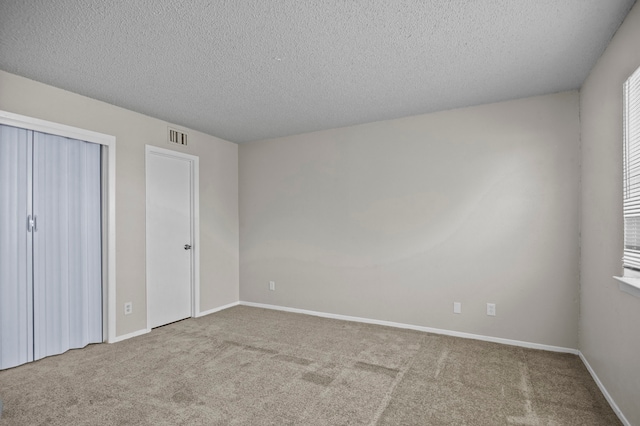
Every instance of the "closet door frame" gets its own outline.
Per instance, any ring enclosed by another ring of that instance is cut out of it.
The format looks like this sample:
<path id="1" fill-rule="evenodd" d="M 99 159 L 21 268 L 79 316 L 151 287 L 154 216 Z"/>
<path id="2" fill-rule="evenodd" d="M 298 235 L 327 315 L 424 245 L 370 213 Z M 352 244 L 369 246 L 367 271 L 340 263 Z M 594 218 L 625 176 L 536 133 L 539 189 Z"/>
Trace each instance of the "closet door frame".
<path id="1" fill-rule="evenodd" d="M 104 169 L 101 174 L 106 181 L 107 190 L 104 199 L 107 204 L 101 208 L 106 217 L 106 230 L 103 224 L 103 243 L 106 248 L 103 258 L 103 314 L 103 335 L 108 343 L 116 342 L 116 258 L 115 254 L 116 240 L 115 215 L 116 211 L 115 201 L 116 178 L 116 137 L 92 131 L 34 118 L 0 110 L 0 124 L 76 139 L 99 144 L 105 147 L 107 154 L 103 160 Z"/>

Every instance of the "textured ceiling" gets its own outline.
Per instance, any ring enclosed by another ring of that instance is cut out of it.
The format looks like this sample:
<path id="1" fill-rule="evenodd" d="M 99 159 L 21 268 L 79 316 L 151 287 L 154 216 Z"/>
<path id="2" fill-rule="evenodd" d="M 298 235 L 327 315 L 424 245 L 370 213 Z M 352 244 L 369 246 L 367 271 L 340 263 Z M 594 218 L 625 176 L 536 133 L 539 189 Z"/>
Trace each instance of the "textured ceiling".
<path id="1" fill-rule="evenodd" d="M 1 0 L 0 5 L 0 69 L 233 141 L 243 142 L 579 88 L 635 0 L 331 0 L 227 0 L 223 1 L 153 0 L 115 0 L 93 1 L 63 0 Z"/>

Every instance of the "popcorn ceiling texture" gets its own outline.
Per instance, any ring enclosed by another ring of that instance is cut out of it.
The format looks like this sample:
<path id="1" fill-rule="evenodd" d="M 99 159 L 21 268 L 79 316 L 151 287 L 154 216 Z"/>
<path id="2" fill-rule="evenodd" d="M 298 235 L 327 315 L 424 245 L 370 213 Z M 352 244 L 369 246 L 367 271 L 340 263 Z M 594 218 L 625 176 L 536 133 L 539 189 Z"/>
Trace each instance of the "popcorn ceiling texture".
<path id="1" fill-rule="evenodd" d="M 525 1 L 501 0 L 415 1 L 362 0 L 358 1 L 329 0 L 308 2 L 293 0 L 262 1 L 113 0 L 100 2 L 7 0 L 0 2 L 0 69 L 236 142 L 244 142 L 579 88 L 635 0 L 547 0 Z"/>

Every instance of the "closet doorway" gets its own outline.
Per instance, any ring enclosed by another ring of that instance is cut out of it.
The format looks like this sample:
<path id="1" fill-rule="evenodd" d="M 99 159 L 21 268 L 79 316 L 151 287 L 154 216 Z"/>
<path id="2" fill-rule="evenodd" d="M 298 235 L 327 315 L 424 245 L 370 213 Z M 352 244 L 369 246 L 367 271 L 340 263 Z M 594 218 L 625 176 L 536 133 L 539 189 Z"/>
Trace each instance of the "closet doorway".
<path id="1" fill-rule="evenodd" d="M 115 137 L 101 134 L 6 112 L 0 112 L 0 369 L 8 368 L 89 344 L 115 340 L 115 318 L 110 311 L 114 307 L 110 300 L 115 298 L 115 227 L 113 202 L 115 194 Z"/>

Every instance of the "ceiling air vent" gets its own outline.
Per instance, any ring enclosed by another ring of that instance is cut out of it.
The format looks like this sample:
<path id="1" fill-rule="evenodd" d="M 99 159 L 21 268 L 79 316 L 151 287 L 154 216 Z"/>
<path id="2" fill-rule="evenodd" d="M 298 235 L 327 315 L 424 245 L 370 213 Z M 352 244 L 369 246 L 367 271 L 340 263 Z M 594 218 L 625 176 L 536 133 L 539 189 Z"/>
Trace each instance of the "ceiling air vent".
<path id="1" fill-rule="evenodd" d="M 177 144 L 180 145 L 187 146 L 187 134 L 183 132 L 176 130 L 177 129 L 168 128 L 168 139 L 169 143 Z"/>

